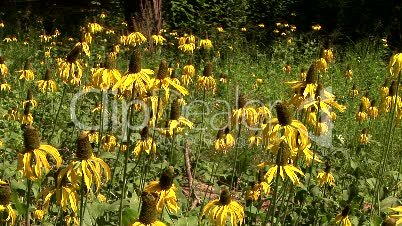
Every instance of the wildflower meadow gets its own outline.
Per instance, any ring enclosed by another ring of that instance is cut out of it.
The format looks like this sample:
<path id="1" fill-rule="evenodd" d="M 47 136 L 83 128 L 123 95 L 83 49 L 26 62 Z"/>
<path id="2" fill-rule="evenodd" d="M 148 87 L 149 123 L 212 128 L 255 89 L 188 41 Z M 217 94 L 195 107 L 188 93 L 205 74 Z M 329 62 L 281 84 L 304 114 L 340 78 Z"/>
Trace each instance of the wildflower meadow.
<path id="1" fill-rule="evenodd" d="M 25 32 L 10 32 L 12 21 L 0 20 L 0 225 L 45 225 L 117 225 L 121 226 L 208 225 L 330 225 L 357 226 L 402 225 L 402 170 L 401 133 L 402 107 L 401 92 L 402 49 L 389 42 L 390 36 L 371 36 L 356 42 L 339 45 L 335 37 L 324 35 L 326 27 L 319 23 L 311 23 L 302 31 L 294 24 L 282 19 L 269 24 L 254 20 L 242 25 L 212 24 L 197 32 L 184 28 L 176 28 L 163 24 L 157 32 L 149 33 L 138 20 L 127 20 L 124 16 L 99 9 L 91 12 L 77 28 L 78 32 L 72 32 L 59 28 L 45 29 L 45 17 L 32 18 L 32 26 Z M 265 42 L 265 36 L 270 36 L 270 42 Z"/>

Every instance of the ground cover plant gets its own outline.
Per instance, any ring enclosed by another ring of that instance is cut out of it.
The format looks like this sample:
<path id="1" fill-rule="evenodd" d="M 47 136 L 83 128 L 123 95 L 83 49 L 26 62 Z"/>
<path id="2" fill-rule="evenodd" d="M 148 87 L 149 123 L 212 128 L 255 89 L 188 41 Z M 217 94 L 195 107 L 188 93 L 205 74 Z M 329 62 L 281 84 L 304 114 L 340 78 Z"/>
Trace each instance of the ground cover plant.
<path id="1" fill-rule="evenodd" d="M 50 34 L 44 33 L 40 26 L 28 33 L 8 34 L 1 31 L 9 24 L 0 22 L 0 76 L 1 80 L 0 137 L 1 141 L 0 188 L 0 218 L 2 225 L 386 225 L 401 224 L 402 165 L 400 152 L 402 107 L 400 95 L 400 77 L 402 66 L 402 53 L 392 51 L 384 38 L 369 38 L 353 45 L 336 46 L 333 39 L 321 38 L 322 26 L 313 23 L 309 32 L 299 34 L 296 26 L 282 21 L 272 24 L 238 27 L 213 27 L 201 33 L 193 34 L 177 30 L 164 29 L 148 38 L 136 28 L 135 21 L 109 20 L 112 15 L 101 13 L 81 27 L 82 35 L 72 36 L 55 30 Z M 249 34 L 257 37 L 268 33 L 274 37 L 269 49 L 261 52 L 257 42 L 248 42 Z"/>

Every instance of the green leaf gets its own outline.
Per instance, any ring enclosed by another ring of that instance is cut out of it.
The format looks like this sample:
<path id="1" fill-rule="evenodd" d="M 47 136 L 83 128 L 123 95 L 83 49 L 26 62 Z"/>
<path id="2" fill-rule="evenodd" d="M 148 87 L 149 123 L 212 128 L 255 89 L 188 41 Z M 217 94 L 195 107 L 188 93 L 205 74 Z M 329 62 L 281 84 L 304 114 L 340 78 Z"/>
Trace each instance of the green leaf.
<path id="1" fill-rule="evenodd" d="M 389 207 L 394 207 L 399 205 L 400 203 L 399 204 L 399 199 L 395 197 L 388 197 L 383 200 L 382 199 L 380 206 L 381 204 L 381 211 L 387 211 Z"/>
<path id="2" fill-rule="evenodd" d="M 139 215 L 139 214 L 136 207 L 134 210 L 133 208 L 126 208 L 125 210 L 124 208 L 122 215 L 122 219 L 123 225 L 130 225 L 134 220 L 138 219 Z"/>

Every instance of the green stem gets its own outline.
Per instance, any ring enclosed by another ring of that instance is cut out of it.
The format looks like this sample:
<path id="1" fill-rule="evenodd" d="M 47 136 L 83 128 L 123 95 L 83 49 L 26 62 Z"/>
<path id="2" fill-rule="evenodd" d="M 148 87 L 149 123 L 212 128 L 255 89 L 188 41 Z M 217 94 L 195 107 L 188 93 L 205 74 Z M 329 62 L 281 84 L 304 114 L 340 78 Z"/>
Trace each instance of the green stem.
<path id="1" fill-rule="evenodd" d="M 30 203 L 30 192 L 32 187 L 32 183 L 28 177 L 27 179 L 27 185 L 26 202 L 26 213 L 25 224 L 26 226 L 30 226 L 30 217 L 29 213 Z"/>
<path id="2" fill-rule="evenodd" d="M 273 200 L 272 207 L 272 209 L 270 204 L 268 211 L 267 209 L 267 211 L 264 221 L 263 225 L 265 225 L 267 224 L 267 220 L 270 213 L 271 213 L 271 220 L 270 218 L 271 225 L 273 224 L 274 216 L 276 205 L 276 199 L 278 191 L 279 183 L 279 176 L 280 178 L 279 171 L 281 170 L 280 167 L 279 165 L 276 173 L 275 184 L 274 191 L 274 195 L 272 199 Z"/>
<path id="3" fill-rule="evenodd" d="M 376 195 L 375 194 L 376 199 L 373 203 L 375 207 L 378 203 L 378 214 L 379 216 L 381 211 L 380 202 L 380 189 L 382 182 L 383 178 L 383 174 L 385 170 L 385 165 L 388 159 L 389 151 L 391 149 L 393 138 L 393 134 L 395 129 L 394 124 L 394 120 L 396 112 L 397 107 L 397 103 L 399 91 L 399 88 L 401 73 L 400 73 L 397 80 L 396 87 L 395 99 L 392 104 L 392 111 L 389 119 L 387 139 L 387 143 L 384 155 L 380 164 L 380 166 L 377 172 L 376 179 L 377 177 L 375 189 Z"/>
<path id="4" fill-rule="evenodd" d="M 232 171 L 232 175 L 230 187 L 232 189 L 234 185 L 234 179 L 236 175 L 237 177 L 237 172 L 236 165 L 237 167 L 238 150 L 238 144 L 240 140 L 240 139 L 242 124 L 240 123 L 235 145 L 235 158 Z"/>
<path id="5" fill-rule="evenodd" d="M 82 175 L 81 178 L 81 183 L 80 187 L 81 185 L 80 191 L 81 195 L 80 193 L 80 224 L 78 225 L 82 226 L 84 214 L 84 186 L 85 188 L 84 179 L 84 175 Z"/>
<path id="6" fill-rule="evenodd" d="M 60 113 L 62 105 L 63 104 L 66 91 L 67 86 L 65 83 L 63 87 L 62 96 L 60 102 L 55 118 L 52 120 L 53 124 L 53 128 L 51 133 L 47 140 L 47 143 L 50 143 L 51 139 L 52 139 L 56 128 L 57 122 L 58 117 Z"/>
<path id="7" fill-rule="evenodd" d="M 201 124 L 201 129 L 199 141 L 198 143 L 199 145 L 198 150 L 197 148 L 196 159 L 194 169 L 192 173 L 193 177 L 196 178 L 196 174 L 201 151 L 203 135 L 203 127 L 205 111 L 205 104 L 204 104 L 206 96 L 206 91 L 204 87 L 203 94 L 203 99 Z M 194 183 L 193 185 L 190 189 L 190 193 L 191 195 L 194 191 Z"/>
<path id="8" fill-rule="evenodd" d="M 127 171 L 128 155 L 129 151 L 126 151 L 125 154 L 124 168 L 123 173 L 123 186 L 120 201 L 119 207 L 120 205 L 119 212 L 119 224 L 120 226 L 122 225 L 122 221 L 123 205 L 123 199 L 125 199 L 126 181 Z"/>

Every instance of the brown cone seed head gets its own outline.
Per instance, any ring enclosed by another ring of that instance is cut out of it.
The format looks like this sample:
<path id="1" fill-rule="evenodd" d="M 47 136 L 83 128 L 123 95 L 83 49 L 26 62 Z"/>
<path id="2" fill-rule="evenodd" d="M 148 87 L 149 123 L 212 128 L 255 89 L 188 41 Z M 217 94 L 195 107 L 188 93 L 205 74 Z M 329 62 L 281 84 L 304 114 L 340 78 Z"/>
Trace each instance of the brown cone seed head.
<path id="1" fill-rule="evenodd" d="M 244 107 L 247 103 L 247 98 L 243 95 L 241 95 L 238 100 L 238 103 L 239 109 L 241 108 L 245 108 Z"/>
<path id="2" fill-rule="evenodd" d="M 344 217 L 348 216 L 348 215 L 350 211 L 350 206 L 348 203 L 342 211 L 342 216 Z"/>
<path id="3" fill-rule="evenodd" d="M 168 73 L 168 65 L 166 61 L 167 60 L 162 60 L 159 66 L 157 75 L 157 79 L 160 79 L 161 80 L 167 77 Z"/>
<path id="4" fill-rule="evenodd" d="M 67 56 L 66 61 L 70 63 L 74 63 L 77 60 L 82 49 L 81 45 L 77 45 L 79 46 L 74 46 L 74 47 Z"/>
<path id="5" fill-rule="evenodd" d="M 51 78 L 51 69 L 49 68 L 47 68 L 45 74 L 43 81 L 44 80 L 45 81 L 49 81 Z"/>
<path id="6" fill-rule="evenodd" d="M 141 53 L 138 49 L 136 50 L 135 50 L 131 56 L 129 64 L 129 73 L 139 73 L 141 70 Z"/>
<path id="7" fill-rule="evenodd" d="M 306 83 L 309 84 L 315 84 L 317 81 L 317 72 L 316 65 L 314 62 L 310 67 L 307 73 L 306 79 Z"/>
<path id="8" fill-rule="evenodd" d="M 9 185 L 0 185 L 0 205 L 6 206 L 11 202 L 12 194 L 11 189 Z"/>
<path id="9" fill-rule="evenodd" d="M 4 62 L 5 62 L 3 57 L 1 55 L 0 58 L 0 64 L 4 64 Z"/>
<path id="10" fill-rule="evenodd" d="M 140 136 L 141 134 L 141 140 L 147 140 L 148 136 L 149 129 L 147 125 L 146 127 L 144 127 L 141 131 Z"/>
<path id="11" fill-rule="evenodd" d="M 230 192 L 227 188 L 223 188 L 220 195 L 219 204 L 222 205 L 229 205 L 231 201 L 231 196 Z"/>
<path id="12" fill-rule="evenodd" d="M 280 125 L 285 126 L 290 125 L 292 121 L 292 117 L 291 116 L 289 107 L 285 104 L 285 103 L 281 102 L 277 104 L 276 104 L 275 108 L 277 113 L 277 117 Z"/>
<path id="13" fill-rule="evenodd" d="M 203 76 L 212 76 L 213 66 L 214 65 L 210 62 L 208 62 L 204 69 L 203 74 Z"/>
<path id="14" fill-rule="evenodd" d="M 83 133 L 81 133 L 78 137 L 76 141 L 77 146 L 76 155 L 79 160 L 85 160 L 89 159 L 92 155 L 93 151 L 92 147 L 89 141 L 89 139 L 87 135 Z"/>
<path id="15" fill-rule="evenodd" d="M 30 70 L 30 61 L 31 60 L 27 59 L 24 66 L 24 70 Z"/>
<path id="16" fill-rule="evenodd" d="M 40 147 L 40 141 L 38 131 L 32 126 L 29 125 L 24 127 L 24 135 L 23 133 L 24 140 L 25 152 L 31 151 Z"/>
<path id="17" fill-rule="evenodd" d="M 142 200 L 142 204 L 139 219 L 140 222 L 145 225 L 150 225 L 156 221 L 158 213 L 156 208 L 158 200 L 158 195 L 155 193 L 142 192 L 141 196 Z"/>
<path id="18" fill-rule="evenodd" d="M 174 168 L 172 166 L 168 166 L 162 173 L 159 182 L 159 184 L 163 190 L 169 190 L 173 184 L 173 180 L 176 174 Z"/>
<path id="19" fill-rule="evenodd" d="M 27 92 L 27 99 L 25 100 L 33 100 L 33 93 L 31 88 L 29 88 Z"/>
<path id="20" fill-rule="evenodd" d="M 175 120 L 179 119 L 180 115 L 180 105 L 178 99 L 176 99 L 178 98 L 174 99 L 171 105 L 170 120 Z"/>
<path id="21" fill-rule="evenodd" d="M 392 82 L 389 88 L 389 95 L 387 96 L 395 96 L 396 94 L 397 88 L 396 88 L 397 86 L 396 81 L 392 81 Z"/>

